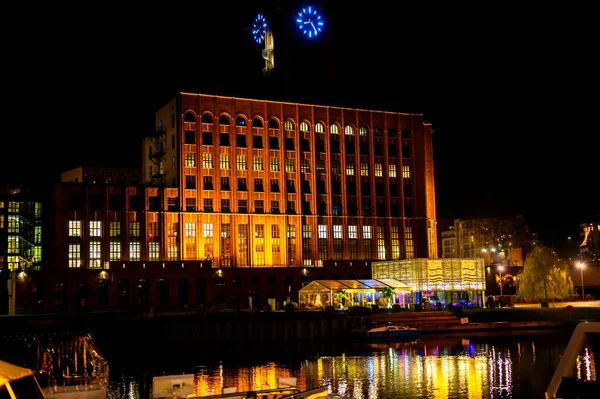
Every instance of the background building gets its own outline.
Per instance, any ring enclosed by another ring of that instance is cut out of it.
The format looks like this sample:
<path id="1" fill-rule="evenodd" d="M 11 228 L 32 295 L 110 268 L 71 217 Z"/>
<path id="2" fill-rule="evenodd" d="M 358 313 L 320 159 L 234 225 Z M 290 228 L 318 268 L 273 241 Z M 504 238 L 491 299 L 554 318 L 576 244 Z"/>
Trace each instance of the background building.
<path id="1" fill-rule="evenodd" d="M 136 185 L 142 183 L 140 169 L 138 168 L 97 167 L 84 167 L 80 167 L 61 173 L 61 182 L 67 182 L 99 184 L 115 184 Z"/>

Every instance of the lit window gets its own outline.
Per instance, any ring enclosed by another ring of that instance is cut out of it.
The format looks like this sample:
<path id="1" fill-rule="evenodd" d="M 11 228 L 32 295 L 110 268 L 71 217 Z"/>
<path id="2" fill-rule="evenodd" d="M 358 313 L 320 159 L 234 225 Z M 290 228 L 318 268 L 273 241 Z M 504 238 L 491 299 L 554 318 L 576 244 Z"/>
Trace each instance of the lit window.
<path id="1" fill-rule="evenodd" d="M 327 226 L 325 225 L 318 225 L 318 238 L 322 239 L 326 239 L 327 237 Z"/>
<path id="2" fill-rule="evenodd" d="M 214 167 L 213 164 L 212 154 L 210 153 L 205 153 L 202 155 L 203 161 L 203 167 L 206 168 L 212 168 Z"/>
<path id="3" fill-rule="evenodd" d="M 286 120 L 284 124 L 284 127 L 285 131 L 293 131 L 294 129 L 294 123 L 292 121 L 288 120 Z"/>
<path id="4" fill-rule="evenodd" d="M 362 162 L 360 165 L 360 170 L 361 176 L 369 176 L 369 167 L 368 163 Z"/>
<path id="5" fill-rule="evenodd" d="M 361 126 L 359 130 L 359 135 L 362 136 L 366 136 L 368 135 L 368 131 L 367 127 L 363 126 Z"/>
<path id="6" fill-rule="evenodd" d="M 397 172 L 396 165 L 394 164 L 390 164 L 389 167 L 389 176 L 390 178 L 394 178 L 397 177 L 396 170 Z"/>
<path id="7" fill-rule="evenodd" d="M 381 177 L 383 176 L 382 167 L 384 165 L 376 163 L 375 166 L 375 176 L 377 177 Z"/>
<path id="8" fill-rule="evenodd" d="M 102 235 L 102 222 L 100 221 L 90 221 L 90 227 L 89 234 L 90 232 L 90 237 L 101 237 Z"/>
<path id="9" fill-rule="evenodd" d="M 308 123 L 303 121 L 303 122 L 300 123 L 300 129 L 298 129 L 302 132 L 309 132 L 309 127 Z"/>
<path id="10" fill-rule="evenodd" d="M 408 165 L 403 165 L 402 168 L 402 177 L 408 179 L 412 178 L 411 177 L 410 166 Z"/>
<path id="11" fill-rule="evenodd" d="M 81 237 L 81 221 L 77 220 L 72 220 L 74 221 L 69 221 L 68 233 L 69 237 Z"/>
<path id="12" fill-rule="evenodd" d="M 220 168 L 223 169 L 230 169 L 230 167 L 229 154 L 220 154 Z"/>
<path id="13" fill-rule="evenodd" d="M 315 133 L 324 133 L 324 125 L 321 123 L 316 123 L 315 126 Z"/>
<path id="14" fill-rule="evenodd" d="M 196 167 L 195 154 L 196 153 L 190 152 L 186 152 L 185 157 L 185 167 Z"/>
<path id="15" fill-rule="evenodd" d="M 213 224 L 211 223 L 205 223 L 204 226 L 204 236 L 205 238 L 209 237 L 213 237 Z"/>
<path id="16" fill-rule="evenodd" d="M 195 223 L 185 223 L 185 233 L 186 237 L 194 237 L 196 236 Z"/>
<path id="17" fill-rule="evenodd" d="M 338 125 L 334 124 L 333 123 L 330 127 L 330 134 L 339 134 L 339 129 Z"/>
<path id="18" fill-rule="evenodd" d="M 345 127 L 345 135 L 354 135 L 354 128 L 351 126 L 349 125 Z"/>

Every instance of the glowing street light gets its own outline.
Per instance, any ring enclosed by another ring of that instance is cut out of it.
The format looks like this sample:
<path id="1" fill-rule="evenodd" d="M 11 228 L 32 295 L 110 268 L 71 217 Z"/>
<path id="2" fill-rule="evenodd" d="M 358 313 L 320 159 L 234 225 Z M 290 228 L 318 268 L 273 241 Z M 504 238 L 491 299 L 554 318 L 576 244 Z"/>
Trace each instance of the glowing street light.
<path id="1" fill-rule="evenodd" d="M 583 301 L 584 300 L 585 300 L 584 284 L 583 277 L 583 271 L 584 263 L 582 262 L 580 262 L 578 266 L 579 266 L 581 275 L 582 294 Z"/>

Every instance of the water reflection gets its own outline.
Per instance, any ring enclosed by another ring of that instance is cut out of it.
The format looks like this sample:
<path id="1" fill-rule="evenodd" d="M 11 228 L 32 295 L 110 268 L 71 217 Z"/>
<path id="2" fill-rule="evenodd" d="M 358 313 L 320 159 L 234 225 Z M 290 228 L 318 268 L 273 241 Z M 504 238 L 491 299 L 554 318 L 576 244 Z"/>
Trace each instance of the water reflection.
<path id="1" fill-rule="evenodd" d="M 241 391 L 276 387 L 277 377 L 297 377 L 299 388 L 306 389 L 329 384 L 330 391 L 358 399 L 401 398 L 475 398 L 542 397 L 554 370 L 568 341 L 568 335 L 560 334 L 535 336 L 501 336 L 465 339 L 434 337 L 412 343 L 368 345 L 352 345 L 337 347 L 330 343 L 318 348 L 300 343 L 292 348 L 271 343 L 256 348 L 261 354 L 250 352 L 250 348 L 231 348 L 229 355 L 222 353 L 221 360 L 212 362 L 211 355 L 188 351 L 193 360 L 183 358 L 143 363 L 130 362 L 127 368 L 117 359 L 111 359 L 111 398 L 134 398 L 145 399 L 151 397 L 152 375 L 194 372 L 196 376 L 194 394 L 200 396 L 220 393 L 222 388 L 235 386 Z M 575 371 L 579 379 L 596 380 L 595 352 L 599 348 L 591 344 L 586 346 L 578 360 Z M 146 374 L 137 374 L 132 370 L 143 370 Z M 203 364 L 190 367 L 194 362 Z M 330 355 L 321 355 L 329 351 Z"/>

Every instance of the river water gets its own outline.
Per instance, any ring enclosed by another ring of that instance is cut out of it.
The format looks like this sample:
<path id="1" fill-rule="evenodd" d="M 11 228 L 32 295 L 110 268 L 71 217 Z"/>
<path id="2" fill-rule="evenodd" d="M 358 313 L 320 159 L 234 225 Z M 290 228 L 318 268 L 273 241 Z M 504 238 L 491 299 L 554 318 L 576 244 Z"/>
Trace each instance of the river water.
<path id="1" fill-rule="evenodd" d="M 497 333 L 478 333 L 459 335 L 426 335 L 414 342 L 368 344 L 337 341 L 280 341 L 222 344 L 207 344 L 200 342 L 178 342 L 166 344 L 158 340 L 146 340 L 141 337 L 137 342 L 97 341 L 110 365 L 110 398 L 127 398 L 144 399 L 152 397 L 152 380 L 154 376 L 173 374 L 194 374 L 195 396 L 220 393 L 223 387 L 235 387 L 239 390 L 274 388 L 278 377 L 296 377 L 299 388 L 306 389 L 328 384 L 330 391 L 356 399 L 421 398 L 542 398 L 563 351 L 570 337 L 570 331 L 546 330 Z M 576 367 L 578 379 L 596 380 L 596 365 L 595 354 L 599 349 L 595 343 L 588 342 Z"/>

